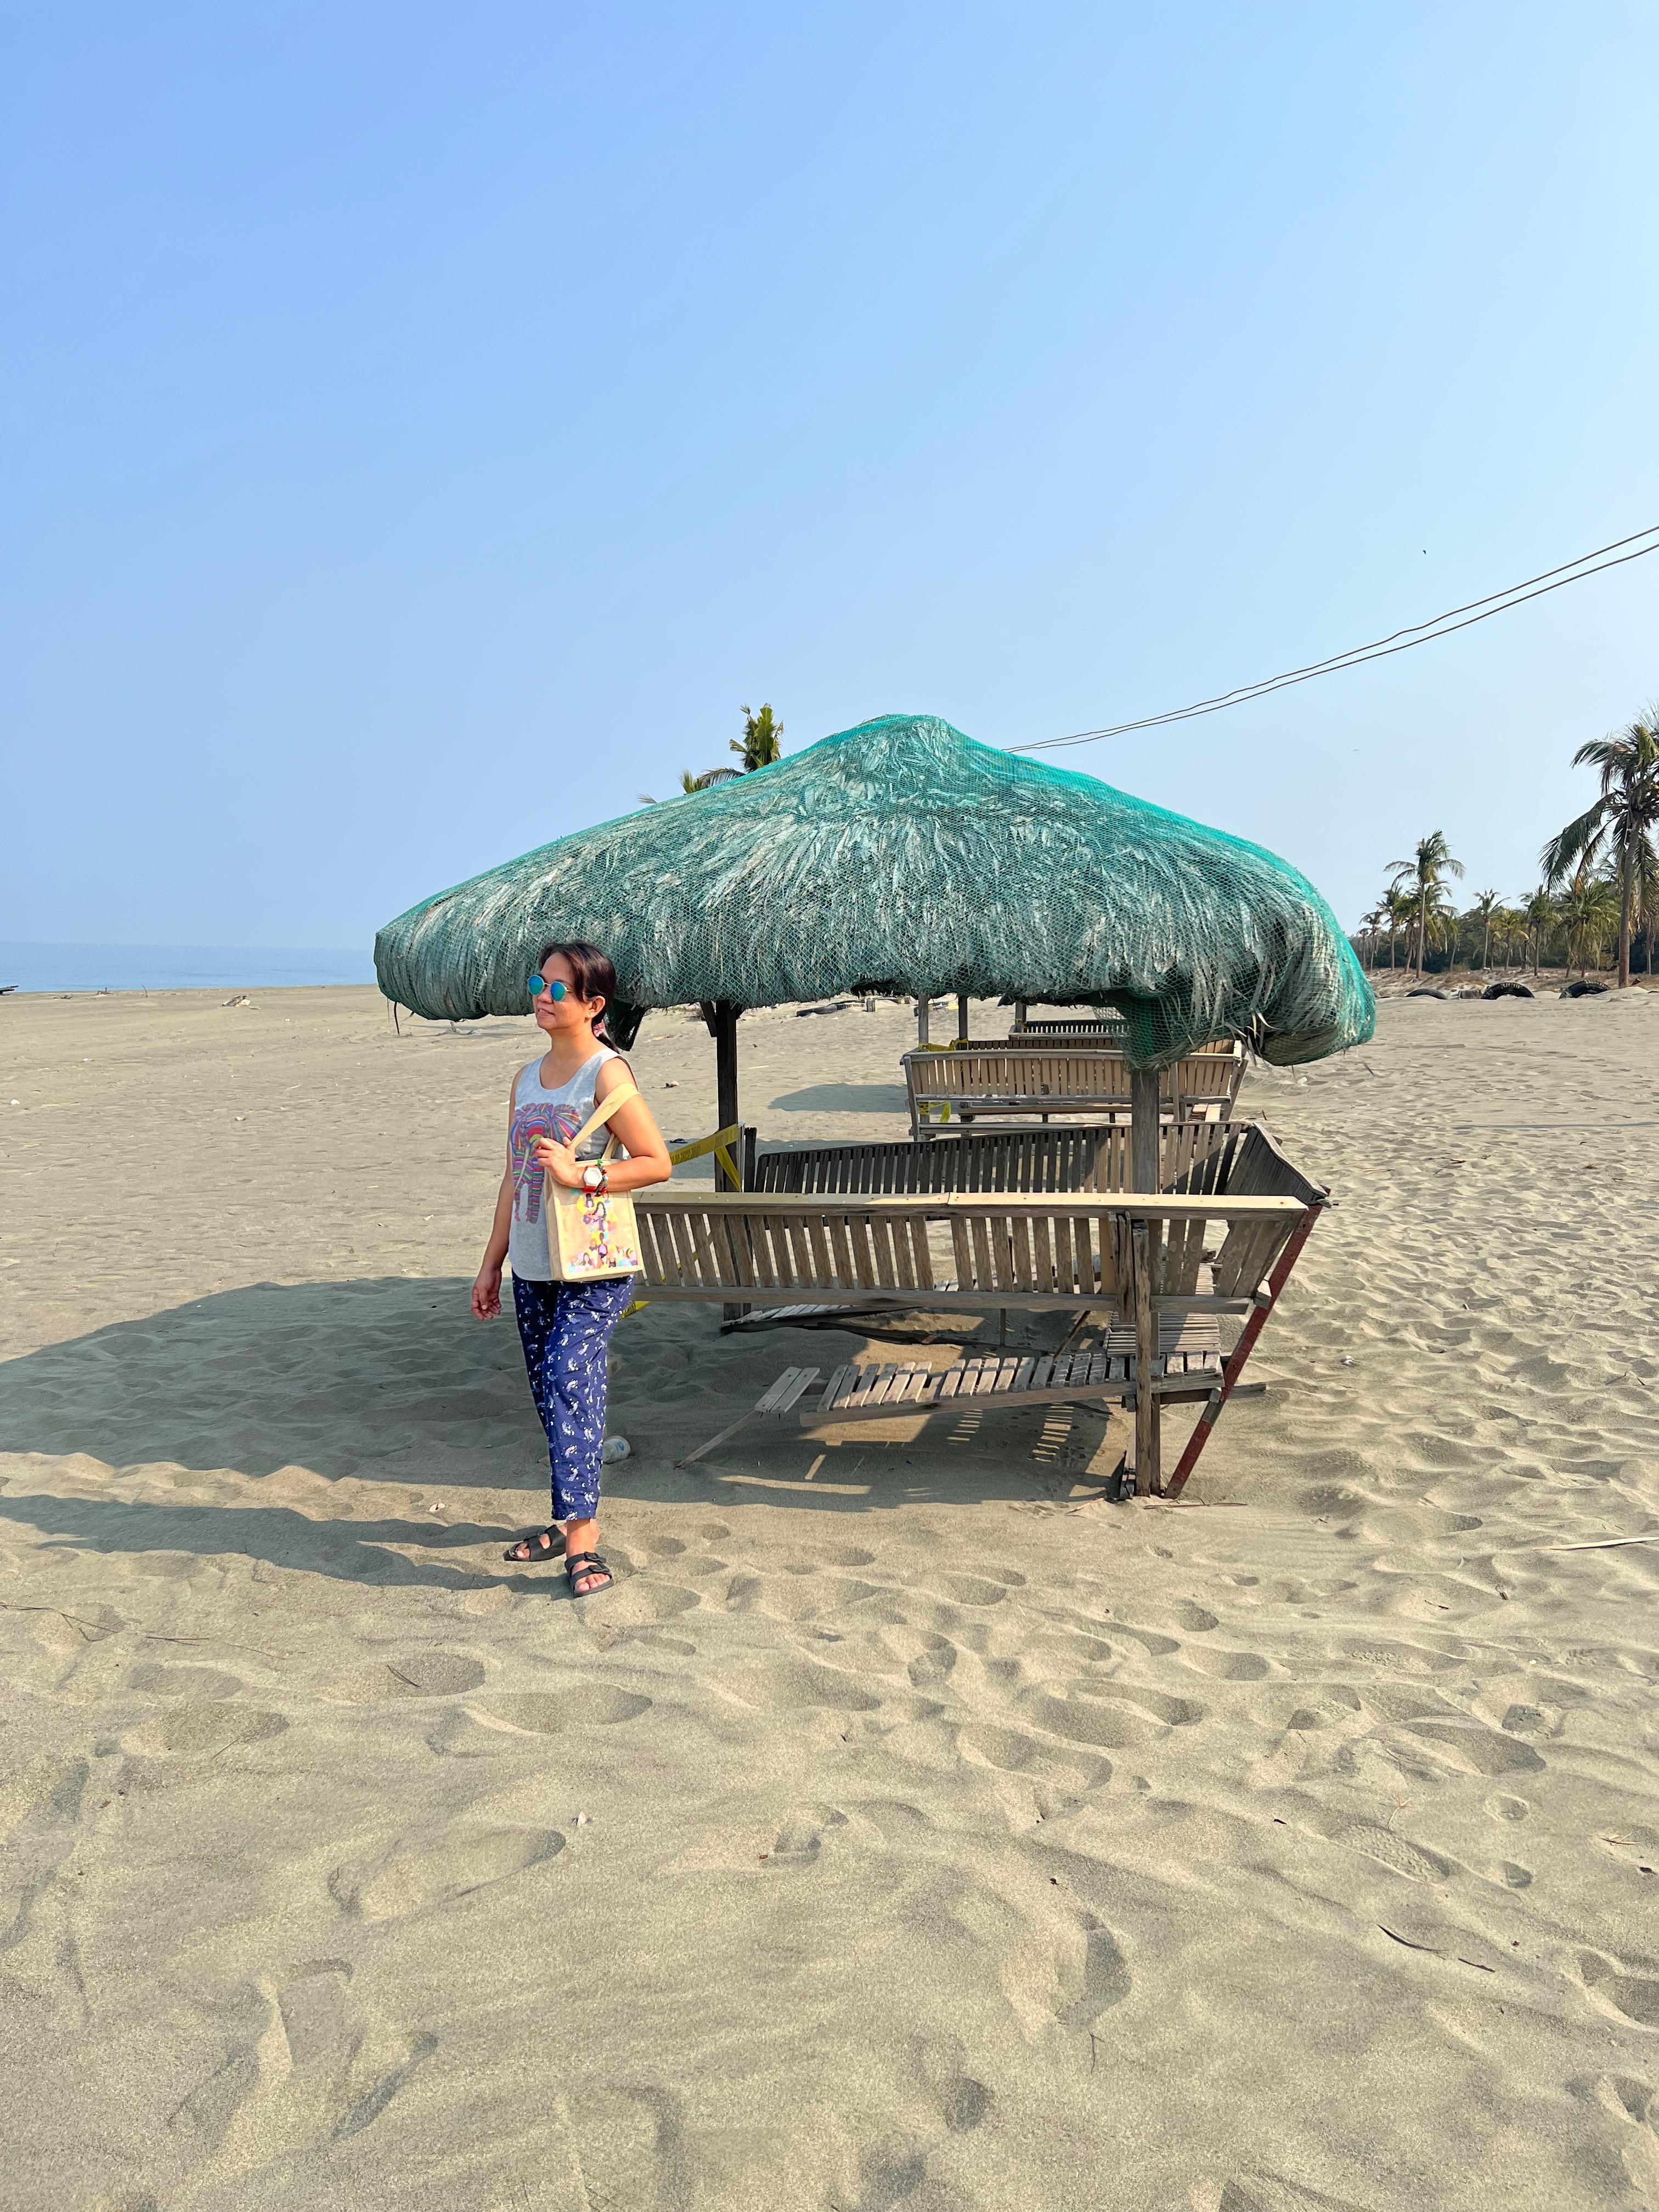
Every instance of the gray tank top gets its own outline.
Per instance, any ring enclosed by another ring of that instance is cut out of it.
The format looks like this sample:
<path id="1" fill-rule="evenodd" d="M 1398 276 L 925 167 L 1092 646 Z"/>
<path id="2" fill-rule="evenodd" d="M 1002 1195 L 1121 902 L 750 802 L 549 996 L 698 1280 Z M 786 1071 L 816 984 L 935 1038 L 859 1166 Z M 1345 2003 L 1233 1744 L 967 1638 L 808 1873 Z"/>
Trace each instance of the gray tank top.
<path id="1" fill-rule="evenodd" d="M 533 1158 L 533 1145 L 550 1133 L 568 1141 L 593 1113 L 598 1073 L 608 1060 L 618 1056 L 611 1048 L 600 1047 L 565 1085 L 550 1091 L 540 1079 L 541 1059 L 523 1068 L 515 1082 L 509 1142 L 509 1163 L 514 1183 L 514 1207 L 509 1231 L 508 1261 L 514 1275 L 526 1280 L 551 1281 L 544 1206 L 545 1176 Z M 596 1130 L 580 1149 L 579 1158 L 596 1158 L 608 1140 L 608 1130 Z"/>

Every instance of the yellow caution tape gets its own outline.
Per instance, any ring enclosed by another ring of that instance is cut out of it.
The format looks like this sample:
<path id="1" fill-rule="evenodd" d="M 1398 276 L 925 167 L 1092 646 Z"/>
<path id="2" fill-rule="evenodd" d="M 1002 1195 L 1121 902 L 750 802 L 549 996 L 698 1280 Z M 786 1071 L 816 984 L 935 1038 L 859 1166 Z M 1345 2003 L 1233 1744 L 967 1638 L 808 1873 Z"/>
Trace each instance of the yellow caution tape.
<path id="1" fill-rule="evenodd" d="M 672 1165 L 678 1165 L 712 1152 L 715 1154 L 734 1188 L 741 1183 L 731 1147 L 740 1139 L 739 1125 L 732 1125 L 709 1136 L 672 1150 L 669 1154 Z"/>

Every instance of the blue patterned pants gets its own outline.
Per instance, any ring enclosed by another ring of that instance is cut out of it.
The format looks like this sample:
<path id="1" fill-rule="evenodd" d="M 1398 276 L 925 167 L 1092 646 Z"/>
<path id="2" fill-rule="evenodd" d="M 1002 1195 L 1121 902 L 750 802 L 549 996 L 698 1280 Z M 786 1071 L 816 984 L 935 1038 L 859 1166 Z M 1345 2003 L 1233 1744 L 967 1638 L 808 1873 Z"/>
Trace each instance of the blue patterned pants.
<path id="1" fill-rule="evenodd" d="M 554 1522 L 594 1518 L 598 1506 L 607 1399 L 606 1354 L 611 1334 L 632 1297 L 631 1276 L 575 1285 L 523 1279 L 513 1277 L 514 1304 L 532 1396 L 548 1439 Z"/>

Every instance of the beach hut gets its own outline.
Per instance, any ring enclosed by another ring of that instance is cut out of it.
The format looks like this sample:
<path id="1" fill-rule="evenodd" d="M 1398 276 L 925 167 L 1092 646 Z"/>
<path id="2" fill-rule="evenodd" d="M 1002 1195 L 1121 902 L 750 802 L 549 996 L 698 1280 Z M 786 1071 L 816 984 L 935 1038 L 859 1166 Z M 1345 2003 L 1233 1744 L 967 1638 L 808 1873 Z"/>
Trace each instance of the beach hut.
<path id="1" fill-rule="evenodd" d="M 738 1121 L 736 1023 L 743 1010 L 849 994 L 947 994 L 1120 1009 L 1126 1055 L 1137 1074 L 1137 1188 L 1157 1154 L 1157 1071 L 1201 1044 L 1237 1036 L 1279 1065 L 1316 1059 L 1370 1037 L 1376 1013 L 1371 991 L 1329 907 L 1302 874 L 1268 851 L 1117 791 L 1097 779 L 978 744 L 937 717 L 888 714 L 837 734 L 759 771 L 566 836 L 421 902 L 378 933 L 376 972 L 386 998 L 430 1019 L 526 1012 L 526 977 L 543 942 L 557 938 L 596 941 L 615 960 L 623 996 L 610 1025 L 619 1043 L 630 1042 L 647 1009 L 698 1003 L 716 1039 L 720 1122 Z"/>

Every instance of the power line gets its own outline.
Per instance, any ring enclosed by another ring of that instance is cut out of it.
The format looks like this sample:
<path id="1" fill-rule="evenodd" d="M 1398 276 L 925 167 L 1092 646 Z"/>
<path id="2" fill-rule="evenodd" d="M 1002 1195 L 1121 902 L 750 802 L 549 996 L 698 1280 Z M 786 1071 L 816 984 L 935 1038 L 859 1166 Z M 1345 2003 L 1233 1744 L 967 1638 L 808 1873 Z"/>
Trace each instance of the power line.
<path id="1" fill-rule="evenodd" d="M 1360 647 L 1185 707 L 1120 724 L 1007 748 L 1019 753 L 1060 749 L 1207 715 L 1328 673 L 1408 650 L 1474 624 L 1571 584 L 1659 550 L 1658 524 L 1516 584 Z"/>

